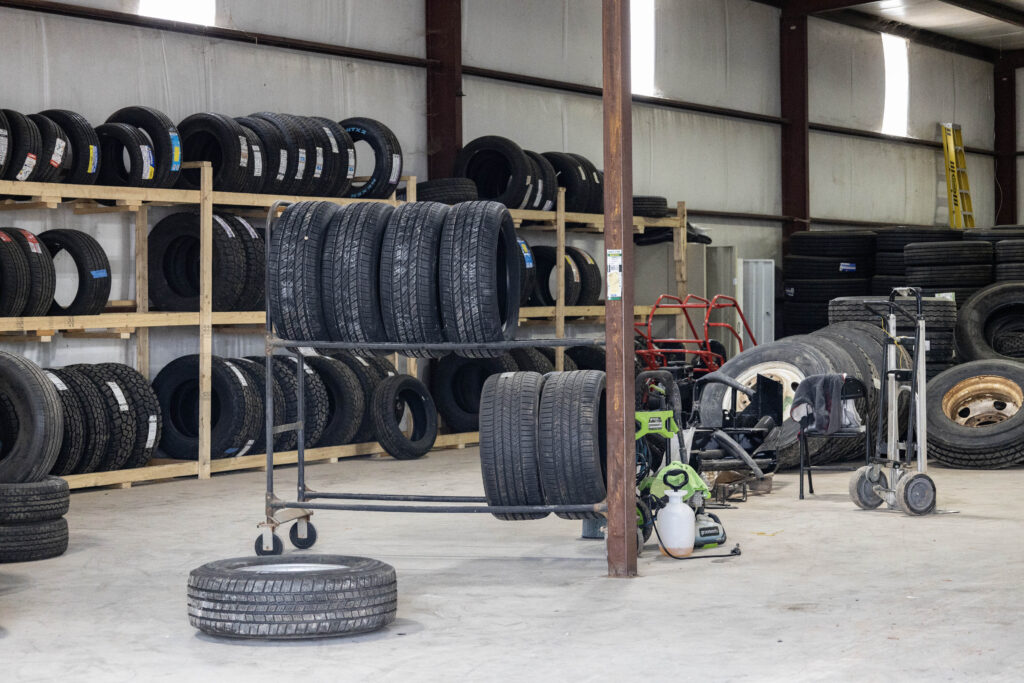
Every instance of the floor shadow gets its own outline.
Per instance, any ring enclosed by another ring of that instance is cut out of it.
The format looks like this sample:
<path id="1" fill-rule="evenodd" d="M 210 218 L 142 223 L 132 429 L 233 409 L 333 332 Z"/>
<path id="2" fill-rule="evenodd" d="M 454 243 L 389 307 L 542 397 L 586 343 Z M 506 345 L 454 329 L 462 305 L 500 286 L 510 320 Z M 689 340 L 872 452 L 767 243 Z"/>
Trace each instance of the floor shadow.
<path id="1" fill-rule="evenodd" d="M 0 596 L 16 593 L 24 590 L 31 584 L 30 580 L 26 577 L 15 575 L 0 573 Z"/>

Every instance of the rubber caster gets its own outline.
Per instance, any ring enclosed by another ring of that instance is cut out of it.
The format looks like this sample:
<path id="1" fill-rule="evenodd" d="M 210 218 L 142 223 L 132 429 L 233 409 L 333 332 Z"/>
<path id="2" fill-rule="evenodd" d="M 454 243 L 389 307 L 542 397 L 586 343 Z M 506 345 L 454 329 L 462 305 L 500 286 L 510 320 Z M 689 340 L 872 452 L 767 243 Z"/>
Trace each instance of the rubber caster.
<path id="1" fill-rule="evenodd" d="M 865 465 L 854 472 L 849 482 L 849 494 L 852 501 L 859 507 L 866 510 L 878 508 L 884 501 L 874 489 L 874 485 L 879 485 L 883 488 L 887 488 L 887 479 L 882 471 L 877 471 L 877 478 L 874 482 L 870 479 L 873 467 Z"/>
<path id="2" fill-rule="evenodd" d="M 263 535 L 262 533 L 257 536 L 254 544 L 256 556 L 282 555 L 284 549 L 282 540 L 280 538 L 277 534 L 272 534 L 272 549 L 268 550 L 264 548 L 263 541 Z"/>
<path id="3" fill-rule="evenodd" d="M 297 548 L 302 550 L 311 548 L 317 542 L 317 533 L 313 524 L 307 521 L 306 526 L 307 534 L 305 539 L 299 537 L 299 523 L 297 522 L 290 527 L 289 534 L 289 538 L 292 544 Z"/>
<path id="4" fill-rule="evenodd" d="M 936 506 L 936 489 L 934 481 L 926 474 L 919 471 L 903 475 L 898 482 L 895 491 L 896 500 L 901 509 L 908 515 L 919 516 L 932 513 Z"/>

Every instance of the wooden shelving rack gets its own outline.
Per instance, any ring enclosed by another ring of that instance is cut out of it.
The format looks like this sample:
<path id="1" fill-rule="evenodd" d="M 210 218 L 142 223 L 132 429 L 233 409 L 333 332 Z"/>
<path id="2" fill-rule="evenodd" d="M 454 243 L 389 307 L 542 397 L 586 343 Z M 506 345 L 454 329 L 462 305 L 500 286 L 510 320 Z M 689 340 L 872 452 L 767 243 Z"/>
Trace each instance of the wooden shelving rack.
<path id="1" fill-rule="evenodd" d="M 184 165 L 200 169 L 200 190 L 71 185 L 44 183 L 0 181 L 0 196 L 26 196 L 27 201 L 0 200 L 0 211 L 72 209 L 78 215 L 125 213 L 132 216 L 135 244 L 135 300 L 108 302 L 107 312 L 91 316 L 0 317 L 0 342 L 50 342 L 56 334 L 77 338 L 135 339 L 137 370 L 149 379 L 149 332 L 151 328 L 198 326 L 200 369 L 200 444 L 198 461 L 156 458 L 146 467 L 65 476 L 72 489 L 106 486 L 128 487 L 133 483 L 183 477 L 210 478 L 213 473 L 266 468 L 265 454 L 219 459 L 210 459 L 211 361 L 214 328 L 263 334 L 264 311 L 228 312 L 212 311 L 212 236 L 214 207 L 249 216 L 263 216 L 276 201 L 331 201 L 342 205 L 373 200 L 397 205 L 403 203 L 395 199 L 379 200 L 231 193 L 212 190 L 212 169 L 208 161 Z M 148 309 L 148 257 L 149 207 L 198 206 L 200 217 L 200 307 L 196 312 L 153 312 Z M 560 191 L 556 211 L 511 211 L 516 226 L 532 230 L 550 230 L 556 232 L 559 286 L 556 306 L 521 308 L 521 320 L 553 319 L 557 338 L 564 338 L 566 317 L 593 321 L 603 318 L 604 306 L 566 307 L 563 299 L 565 231 L 603 233 L 603 215 L 566 213 L 564 209 L 564 191 Z M 681 293 L 685 293 L 686 205 L 680 203 L 676 217 L 655 219 L 638 217 L 633 220 L 636 233 L 651 227 L 673 228 L 676 275 Z M 379 444 L 369 443 L 306 449 L 306 462 L 334 462 L 344 458 L 385 453 Z M 479 433 L 439 434 L 434 448 L 459 448 L 479 442 Z M 295 464 L 297 451 L 275 453 L 275 465 Z M 409 201 L 415 201 L 416 177 L 404 175 Z M 651 307 L 636 306 L 635 315 L 646 316 Z M 562 370 L 563 349 L 557 349 L 556 366 Z M 416 373 L 415 359 L 410 359 L 409 372 Z"/>

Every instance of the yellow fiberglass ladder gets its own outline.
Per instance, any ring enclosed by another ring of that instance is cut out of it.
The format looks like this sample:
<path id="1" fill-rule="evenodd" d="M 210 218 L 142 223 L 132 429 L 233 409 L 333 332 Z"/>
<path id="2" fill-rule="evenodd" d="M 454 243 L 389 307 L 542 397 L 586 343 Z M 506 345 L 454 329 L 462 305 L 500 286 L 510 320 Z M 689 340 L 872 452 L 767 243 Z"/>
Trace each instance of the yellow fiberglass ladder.
<path id="1" fill-rule="evenodd" d="M 955 229 L 974 228 L 975 224 L 966 165 L 961 126 L 953 123 L 941 123 L 945 165 L 949 221 L 950 227 Z"/>

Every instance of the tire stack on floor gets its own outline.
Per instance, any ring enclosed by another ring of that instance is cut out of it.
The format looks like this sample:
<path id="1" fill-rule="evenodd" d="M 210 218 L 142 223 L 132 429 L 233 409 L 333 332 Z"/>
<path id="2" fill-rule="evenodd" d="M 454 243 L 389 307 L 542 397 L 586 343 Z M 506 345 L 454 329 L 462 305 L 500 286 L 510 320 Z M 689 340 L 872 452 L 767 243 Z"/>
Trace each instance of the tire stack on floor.
<path id="1" fill-rule="evenodd" d="M 954 333 L 957 322 L 957 308 L 955 303 L 948 299 L 937 297 L 923 297 L 922 302 L 926 328 L 926 338 L 930 344 L 926 359 L 928 378 L 932 377 L 955 364 L 955 345 Z M 878 313 L 887 309 L 882 305 L 889 297 L 880 295 L 869 297 L 855 297 L 837 298 L 829 303 L 829 322 L 833 324 L 843 322 L 858 321 L 872 324 L 881 330 L 882 320 Z M 897 333 L 902 336 L 912 336 L 915 332 L 915 323 L 902 315 L 897 315 Z M 912 313 L 916 313 L 916 302 L 909 298 L 900 298 L 896 301 Z M 874 310 L 869 310 L 864 304 L 872 305 Z"/>
<path id="2" fill-rule="evenodd" d="M 146 378 L 130 366 L 117 363 L 83 364 L 43 370 L 46 376 L 56 388 L 63 408 L 63 437 L 59 455 L 50 473 L 61 476 L 144 467 L 154 456 L 164 425 L 159 403 Z"/>
<path id="3" fill-rule="evenodd" d="M 489 199 L 503 204 L 509 208 L 551 211 L 555 208 L 558 187 L 566 188 L 565 207 L 567 212 L 599 214 L 603 212 L 603 195 L 602 174 L 591 161 L 579 154 L 556 152 L 538 153 L 523 149 L 513 141 L 499 136 L 484 136 L 471 141 L 457 155 L 453 176 L 473 180 L 481 199 Z"/>
<path id="4" fill-rule="evenodd" d="M 960 231 L 943 228 L 915 228 L 899 226 L 878 231 L 876 237 L 875 274 L 872 280 L 870 293 L 876 295 L 888 295 L 894 287 L 907 286 L 907 273 L 904 258 L 904 249 L 908 244 L 915 243 L 959 241 L 962 236 Z"/>
<path id="5" fill-rule="evenodd" d="M 68 229 L 49 230 L 38 235 L 22 228 L 0 228 L 0 317 L 19 317 L 69 315 L 93 315 L 102 313 L 108 300 L 111 283 L 110 264 L 104 251 L 96 240 L 84 232 Z M 57 280 L 54 258 L 62 251 L 66 252 L 74 262 L 77 272 L 77 288 L 73 298 L 65 307 L 55 300 Z"/>
<path id="6" fill-rule="evenodd" d="M 995 270 L 994 274 L 995 282 L 1024 281 L 1024 240 L 1004 240 L 996 243 L 994 248 L 995 262 Z"/>
<path id="7" fill-rule="evenodd" d="M 785 335 L 807 334 L 828 324 L 828 302 L 835 297 L 863 295 L 869 293 L 872 268 L 872 256 L 875 246 L 875 234 L 868 232 L 804 231 L 791 235 L 789 243 L 789 252 L 784 259 L 783 271 L 784 275 L 783 290 L 785 298 L 782 313 Z"/>
<path id="8" fill-rule="evenodd" d="M 961 304 L 978 290 L 993 281 L 993 246 L 988 241 L 964 241 L 909 243 L 904 247 L 904 259 L 906 266 L 906 281 L 909 286 L 920 287 L 925 294 L 952 293 L 957 304 Z"/>
<path id="9" fill-rule="evenodd" d="M 199 311 L 200 279 L 200 215 L 194 211 L 173 213 L 160 221 L 150 231 L 148 251 L 149 294 L 151 309 L 161 311 Z M 262 235 L 245 218 L 227 213 L 215 213 L 213 228 L 213 311 L 263 311 L 265 300 L 265 245 Z"/>
<path id="10" fill-rule="evenodd" d="M 39 560 L 61 555 L 66 551 L 68 543 L 68 526 L 64 518 L 69 506 L 69 491 L 67 483 L 58 477 L 47 476 L 61 454 L 64 418 L 64 412 L 57 388 L 38 366 L 22 356 L 0 352 L 0 431 L 4 435 L 0 450 L 0 563 Z"/>
<path id="11" fill-rule="evenodd" d="M 505 373 L 488 378 L 480 398 L 480 457 L 485 496 L 490 506 L 598 504 L 606 499 L 606 450 L 603 429 L 605 406 L 605 375 L 603 371 L 586 370 L 543 375 L 533 372 Z M 534 513 L 494 513 L 497 518 L 509 521 L 545 518 L 548 512 Z M 558 516 L 568 519 L 581 519 L 601 516 L 593 512 L 558 512 Z"/>

